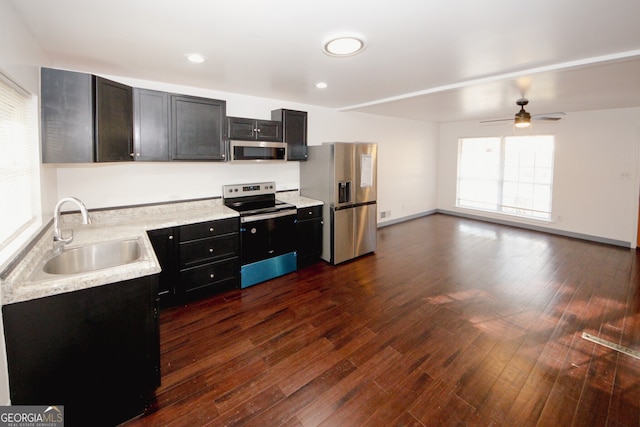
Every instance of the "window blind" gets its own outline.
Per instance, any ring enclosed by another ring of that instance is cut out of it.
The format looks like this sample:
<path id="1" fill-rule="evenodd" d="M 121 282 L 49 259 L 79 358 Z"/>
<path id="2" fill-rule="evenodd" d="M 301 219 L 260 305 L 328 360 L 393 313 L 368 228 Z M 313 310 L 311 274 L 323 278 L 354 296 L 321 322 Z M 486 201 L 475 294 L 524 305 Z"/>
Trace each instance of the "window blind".
<path id="1" fill-rule="evenodd" d="M 0 254 L 9 246 L 16 237 L 23 233 L 37 221 L 39 206 L 39 155 L 37 135 L 37 99 L 11 82 L 8 78 L 0 74 Z"/>

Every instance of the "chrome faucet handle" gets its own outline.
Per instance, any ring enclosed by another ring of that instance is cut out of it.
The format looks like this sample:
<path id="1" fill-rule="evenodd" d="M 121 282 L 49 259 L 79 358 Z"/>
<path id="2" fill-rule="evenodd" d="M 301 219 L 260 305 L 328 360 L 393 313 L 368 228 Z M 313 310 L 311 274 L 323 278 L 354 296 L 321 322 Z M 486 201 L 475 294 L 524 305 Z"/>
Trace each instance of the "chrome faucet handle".
<path id="1" fill-rule="evenodd" d="M 73 230 L 69 230 L 71 234 L 67 237 L 63 237 L 62 235 L 62 231 L 60 229 L 59 232 L 55 233 L 54 234 L 53 238 L 54 242 L 59 242 L 65 244 L 71 243 L 73 239 Z"/>
<path id="2" fill-rule="evenodd" d="M 59 253 L 63 251 L 66 244 L 71 243 L 73 239 L 73 230 L 69 230 L 71 234 L 67 237 L 62 237 L 62 231 L 58 229 L 54 232 L 53 241 L 53 253 Z"/>

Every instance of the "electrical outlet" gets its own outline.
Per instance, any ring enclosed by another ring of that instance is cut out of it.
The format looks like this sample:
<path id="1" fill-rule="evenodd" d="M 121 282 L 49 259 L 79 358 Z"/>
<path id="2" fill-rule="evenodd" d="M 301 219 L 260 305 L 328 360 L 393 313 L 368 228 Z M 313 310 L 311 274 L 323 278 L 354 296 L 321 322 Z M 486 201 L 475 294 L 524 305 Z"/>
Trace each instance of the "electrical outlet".
<path id="1" fill-rule="evenodd" d="M 381 211 L 380 214 L 380 219 L 387 218 L 391 216 L 391 211 Z"/>

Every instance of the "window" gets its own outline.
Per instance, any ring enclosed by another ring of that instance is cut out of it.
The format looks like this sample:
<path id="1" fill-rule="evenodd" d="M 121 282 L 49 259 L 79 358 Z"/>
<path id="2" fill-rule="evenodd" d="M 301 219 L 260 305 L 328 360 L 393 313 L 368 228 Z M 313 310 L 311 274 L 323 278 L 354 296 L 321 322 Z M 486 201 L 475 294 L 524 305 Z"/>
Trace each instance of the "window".
<path id="1" fill-rule="evenodd" d="M 459 139 L 458 160 L 458 176 L 456 206 L 460 207 L 490 211 L 546 220 L 551 218 L 552 179 L 553 171 L 554 137 L 549 135 L 539 136 L 520 136 L 477 138 L 463 138 Z"/>
<path id="2" fill-rule="evenodd" d="M 0 74 L 0 201 L 0 219 L 0 266 L 10 258 L 40 224 L 39 179 L 39 155 L 37 135 L 37 99 L 18 87 Z"/>

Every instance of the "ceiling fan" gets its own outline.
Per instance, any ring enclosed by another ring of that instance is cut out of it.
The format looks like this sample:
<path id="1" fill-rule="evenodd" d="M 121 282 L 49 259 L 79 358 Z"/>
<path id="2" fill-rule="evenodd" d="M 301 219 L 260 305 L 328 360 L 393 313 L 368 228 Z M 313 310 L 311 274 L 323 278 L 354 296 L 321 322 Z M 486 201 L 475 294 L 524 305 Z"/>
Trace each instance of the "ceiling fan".
<path id="1" fill-rule="evenodd" d="M 502 122 L 513 121 L 515 127 L 520 128 L 525 128 L 530 126 L 532 120 L 541 121 L 557 121 L 566 114 L 563 112 L 558 112 L 532 115 L 523 108 L 530 102 L 525 98 L 521 98 L 516 101 L 516 105 L 520 106 L 520 110 L 515 114 L 514 118 L 484 120 L 479 123 Z"/>

